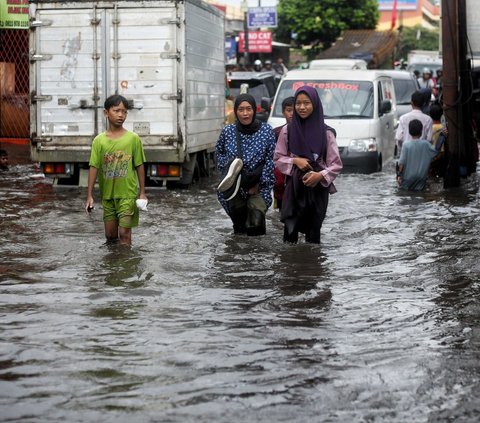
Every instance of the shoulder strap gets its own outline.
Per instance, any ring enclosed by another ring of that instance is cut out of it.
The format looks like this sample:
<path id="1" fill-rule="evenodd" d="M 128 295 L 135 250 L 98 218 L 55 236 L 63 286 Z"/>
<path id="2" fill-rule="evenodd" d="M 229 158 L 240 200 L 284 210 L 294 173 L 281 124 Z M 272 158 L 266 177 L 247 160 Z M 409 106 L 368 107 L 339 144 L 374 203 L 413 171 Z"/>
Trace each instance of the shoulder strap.
<path id="1" fill-rule="evenodd" d="M 243 159 L 243 151 L 241 145 L 240 132 L 239 132 L 237 127 L 235 126 L 236 137 L 237 149 L 237 157 L 241 159 Z"/>

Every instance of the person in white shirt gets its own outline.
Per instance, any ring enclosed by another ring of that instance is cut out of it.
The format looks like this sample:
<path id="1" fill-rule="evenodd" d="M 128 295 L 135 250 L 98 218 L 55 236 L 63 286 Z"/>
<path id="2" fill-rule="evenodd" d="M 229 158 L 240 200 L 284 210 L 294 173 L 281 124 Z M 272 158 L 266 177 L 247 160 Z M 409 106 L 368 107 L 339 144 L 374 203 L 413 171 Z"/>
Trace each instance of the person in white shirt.
<path id="1" fill-rule="evenodd" d="M 433 92 L 434 88 L 436 87 L 435 82 L 432 78 L 432 71 L 428 68 L 424 68 L 423 70 L 422 77 L 418 78 L 418 81 L 420 88 L 427 88 L 431 90 Z"/>
<path id="2" fill-rule="evenodd" d="M 417 119 L 422 123 L 423 128 L 420 138 L 432 142 L 433 130 L 432 128 L 433 124 L 432 118 L 428 115 L 422 112 L 422 108 L 424 105 L 424 95 L 419 91 L 415 91 L 411 97 L 411 101 L 412 111 L 405 114 L 400 117 L 398 127 L 395 136 L 398 154 L 400 154 L 401 148 L 404 142 L 411 140 L 412 138 L 409 132 L 409 124 L 412 120 Z"/>

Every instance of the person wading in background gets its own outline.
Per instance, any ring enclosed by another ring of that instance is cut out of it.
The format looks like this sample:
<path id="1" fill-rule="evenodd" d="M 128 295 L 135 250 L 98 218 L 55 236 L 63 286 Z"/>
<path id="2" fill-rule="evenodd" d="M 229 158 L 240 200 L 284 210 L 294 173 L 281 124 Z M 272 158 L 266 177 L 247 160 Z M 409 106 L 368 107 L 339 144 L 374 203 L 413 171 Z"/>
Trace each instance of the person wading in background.
<path id="1" fill-rule="evenodd" d="M 283 196 L 285 188 L 285 176 L 277 167 L 274 169 L 275 181 L 273 190 L 274 196 L 274 208 L 281 209 Z M 294 102 L 295 100 L 293 96 L 285 98 L 282 102 L 282 113 L 286 120 L 286 124 L 282 126 L 276 127 L 274 130 L 276 141 L 278 141 L 279 134 L 285 125 L 291 124 L 294 108 Z"/>

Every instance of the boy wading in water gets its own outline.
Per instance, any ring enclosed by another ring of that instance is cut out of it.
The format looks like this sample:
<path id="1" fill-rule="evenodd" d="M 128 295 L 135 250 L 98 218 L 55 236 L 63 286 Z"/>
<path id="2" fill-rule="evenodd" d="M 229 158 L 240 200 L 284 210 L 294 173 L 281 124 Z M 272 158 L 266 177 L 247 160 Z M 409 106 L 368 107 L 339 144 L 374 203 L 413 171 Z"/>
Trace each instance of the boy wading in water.
<path id="1" fill-rule="evenodd" d="M 131 246 L 131 228 L 138 226 L 139 218 L 139 212 L 136 202 L 137 197 L 141 199 L 147 200 L 145 193 L 145 175 L 144 168 L 145 156 L 141 140 L 137 134 L 122 127 L 127 115 L 128 102 L 122 95 L 113 95 L 106 99 L 104 106 L 104 114 L 108 121 L 108 130 L 96 136 L 93 141 L 89 166 L 87 197 L 84 209 L 89 212 L 94 208 L 93 189 L 98 174 L 100 191 L 102 200 L 104 226 L 107 242 L 115 242 L 119 240 L 121 245 Z"/>
<path id="2" fill-rule="evenodd" d="M 434 148 L 428 140 L 421 139 L 423 126 L 421 121 L 414 119 L 409 124 L 409 132 L 412 139 L 404 144 L 401 152 L 397 177 L 397 182 L 400 189 L 412 191 L 421 191 L 425 189 L 430 165 L 432 160 L 439 152 Z"/>

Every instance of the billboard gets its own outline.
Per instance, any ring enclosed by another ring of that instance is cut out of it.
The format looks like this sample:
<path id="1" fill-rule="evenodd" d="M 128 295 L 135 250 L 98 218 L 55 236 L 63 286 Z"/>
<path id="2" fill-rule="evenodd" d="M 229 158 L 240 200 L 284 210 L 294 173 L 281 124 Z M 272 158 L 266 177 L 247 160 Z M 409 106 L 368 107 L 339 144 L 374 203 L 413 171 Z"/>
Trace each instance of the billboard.
<path id="1" fill-rule="evenodd" d="M 418 1 L 416 0 L 397 0 L 397 11 L 404 10 L 408 10 L 413 11 L 417 10 L 418 6 Z M 378 3 L 379 11 L 392 11 L 393 9 L 394 4 L 394 0 L 378 0 Z"/>
<path id="2" fill-rule="evenodd" d="M 226 37 L 225 42 L 225 51 L 227 62 L 228 63 L 232 63 L 230 62 L 236 63 L 236 57 L 237 43 L 234 36 L 230 36 L 232 37 Z"/>
<path id="3" fill-rule="evenodd" d="M 248 53 L 272 53 L 272 33 L 269 31 L 248 31 Z M 239 52 L 244 54 L 245 50 L 245 33 L 240 31 L 239 38 Z"/>
<path id="4" fill-rule="evenodd" d="M 0 0 L 0 28 L 5 29 L 28 29 L 29 25 L 29 0 Z"/>

